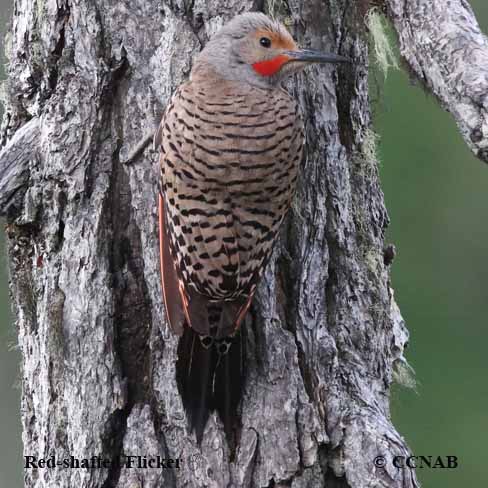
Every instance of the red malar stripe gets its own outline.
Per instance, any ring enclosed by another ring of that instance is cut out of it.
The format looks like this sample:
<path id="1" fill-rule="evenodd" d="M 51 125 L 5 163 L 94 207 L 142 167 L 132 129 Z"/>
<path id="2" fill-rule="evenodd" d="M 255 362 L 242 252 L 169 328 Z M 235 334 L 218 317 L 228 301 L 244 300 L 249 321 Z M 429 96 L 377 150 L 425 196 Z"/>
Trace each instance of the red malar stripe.
<path id="1" fill-rule="evenodd" d="M 289 56 L 283 54 L 269 60 L 256 63 L 252 65 L 255 71 L 259 74 L 263 76 L 272 76 L 276 74 L 281 68 L 284 64 L 290 60 Z"/>

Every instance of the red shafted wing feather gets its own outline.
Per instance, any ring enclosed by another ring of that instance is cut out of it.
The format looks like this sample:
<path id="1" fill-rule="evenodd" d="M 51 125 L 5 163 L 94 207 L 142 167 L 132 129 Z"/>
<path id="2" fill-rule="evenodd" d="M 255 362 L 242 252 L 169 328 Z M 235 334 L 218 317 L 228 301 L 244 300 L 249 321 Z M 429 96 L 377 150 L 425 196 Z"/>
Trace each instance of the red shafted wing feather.
<path id="1" fill-rule="evenodd" d="M 186 297 L 182 298 L 181 294 L 183 291 L 180 286 L 174 263 L 169 246 L 169 239 L 165 228 L 164 202 L 163 197 L 159 194 L 159 230 L 160 252 L 160 262 L 162 286 L 163 295 L 166 312 L 169 324 L 173 332 L 177 335 L 182 335 L 185 318 L 188 313 L 185 309 Z"/>

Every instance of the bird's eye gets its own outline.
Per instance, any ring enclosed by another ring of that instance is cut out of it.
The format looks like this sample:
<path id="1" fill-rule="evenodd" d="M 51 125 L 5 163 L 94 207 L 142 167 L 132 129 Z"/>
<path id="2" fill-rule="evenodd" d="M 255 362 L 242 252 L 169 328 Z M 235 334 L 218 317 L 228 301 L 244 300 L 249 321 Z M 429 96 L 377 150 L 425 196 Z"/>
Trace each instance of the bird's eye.
<path id="1" fill-rule="evenodd" d="M 260 40 L 261 47 L 262 46 L 266 48 L 272 47 L 271 46 L 272 43 L 270 39 L 266 37 L 262 37 Z"/>

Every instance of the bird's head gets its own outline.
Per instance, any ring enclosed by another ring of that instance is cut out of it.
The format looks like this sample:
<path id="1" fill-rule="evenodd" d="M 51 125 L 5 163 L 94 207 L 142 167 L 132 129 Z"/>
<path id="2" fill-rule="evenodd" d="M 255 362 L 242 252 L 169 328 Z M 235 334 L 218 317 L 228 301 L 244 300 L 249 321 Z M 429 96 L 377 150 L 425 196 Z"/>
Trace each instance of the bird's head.
<path id="1" fill-rule="evenodd" d="M 222 79 L 247 82 L 253 85 L 261 87 L 270 87 L 278 85 L 288 76 L 299 71 L 311 63 L 339 63 L 350 62 L 347 58 L 334 54 L 299 48 L 291 35 L 283 24 L 271 19 L 262 13 L 251 12 L 236 16 L 219 31 L 208 43 L 198 57 L 193 68 L 193 73 L 201 72 L 209 69 Z"/>

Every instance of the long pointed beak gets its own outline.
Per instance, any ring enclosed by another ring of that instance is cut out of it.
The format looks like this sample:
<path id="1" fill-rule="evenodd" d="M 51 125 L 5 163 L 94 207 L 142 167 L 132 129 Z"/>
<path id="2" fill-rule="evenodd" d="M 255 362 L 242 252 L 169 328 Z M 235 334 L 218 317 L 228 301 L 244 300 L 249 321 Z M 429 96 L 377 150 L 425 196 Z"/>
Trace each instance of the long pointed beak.
<path id="1" fill-rule="evenodd" d="M 305 50 L 290 51 L 286 51 L 284 54 L 290 57 L 290 61 L 296 61 L 314 63 L 349 63 L 352 61 L 350 59 L 342 56 L 331 53 L 324 53 L 319 51 L 313 50 L 303 49 Z"/>

